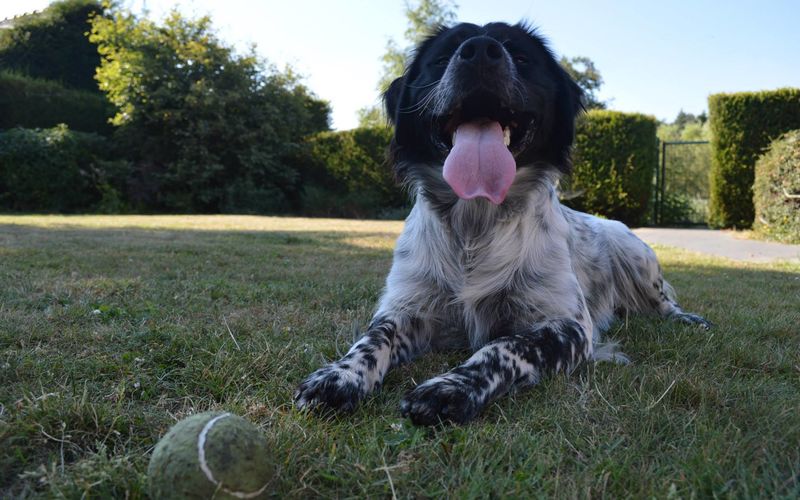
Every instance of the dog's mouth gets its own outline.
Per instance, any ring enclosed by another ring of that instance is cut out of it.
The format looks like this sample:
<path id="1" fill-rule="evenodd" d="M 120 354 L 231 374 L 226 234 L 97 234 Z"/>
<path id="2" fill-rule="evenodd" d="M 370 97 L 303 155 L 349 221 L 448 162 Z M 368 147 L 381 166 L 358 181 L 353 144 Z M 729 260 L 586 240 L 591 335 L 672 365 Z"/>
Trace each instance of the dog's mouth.
<path id="1" fill-rule="evenodd" d="M 484 123 L 497 122 L 503 132 L 503 138 L 504 144 L 514 156 L 522 152 L 532 139 L 534 130 L 534 113 L 525 111 L 517 111 L 493 94 L 481 92 L 474 94 L 463 100 L 444 116 L 438 118 L 439 126 L 436 138 L 437 147 L 445 153 L 449 153 L 455 143 L 456 135 L 459 127 L 466 123 Z"/>
<path id="2" fill-rule="evenodd" d="M 483 197 L 498 205 L 503 202 L 516 174 L 515 156 L 530 143 L 534 132 L 534 118 L 531 113 L 516 112 L 497 97 L 488 93 L 476 93 L 460 102 L 451 112 L 439 120 L 438 139 L 439 147 L 446 155 L 443 171 L 444 179 L 461 199 Z"/>

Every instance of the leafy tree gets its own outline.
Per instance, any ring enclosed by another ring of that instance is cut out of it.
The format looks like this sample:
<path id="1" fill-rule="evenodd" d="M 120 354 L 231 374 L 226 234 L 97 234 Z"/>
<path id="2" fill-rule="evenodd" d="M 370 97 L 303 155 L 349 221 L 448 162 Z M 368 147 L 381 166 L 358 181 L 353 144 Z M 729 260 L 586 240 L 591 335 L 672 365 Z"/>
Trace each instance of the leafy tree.
<path id="1" fill-rule="evenodd" d="M 658 130 L 658 136 L 661 141 L 689 141 L 710 140 L 710 131 L 708 123 L 707 116 L 704 112 L 698 115 L 694 115 L 680 110 L 676 117 L 672 123 L 660 123 Z"/>
<path id="2" fill-rule="evenodd" d="M 569 58 L 563 55 L 559 63 L 584 91 L 586 109 L 606 109 L 606 103 L 598 99 L 597 94 L 603 83 L 602 76 L 595 66 L 592 60 L 584 56 L 580 56 Z"/>
<path id="3" fill-rule="evenodd" d="M 401 48 L 395 40 L 391 39 L 387 41 L 385 54 L 381 57 L 383 65 L 383 72 L 377 86 L 378 92 L 384 92 L 392 81 L 402 75 L 410 50 L 426 37 L 433 33 L 438 26 L 451 24 L 455 22 L 457 5 L 449 0 L 420 0 L 415 8 L 407 1 L 405 11 L 408 24 L 404 33 L 405 47 Z M 381 106 L 370 106 L 358 110 L 359 126 L 364 127 L 386 126 L 387 120 Z"/>
<path id="4" fill-rule="evenodd" d="M 303 136 L 329 128 L 329 105 L 315 97 L 290 70 L 281 72 L 259 60 L 252 52 L 240 56 L 217 38 L 208 16 L 189 21 L 174 10 L 161 25 L 112 6 L 107 17 L 94 17 L 90 40 L 98 45 L 102 59 L 96 79 L 118 111 L 111 121 L 118 127 L 116 138 L 127 156 L 133 160 L 135 167 L 129 183 L 129 193 L 133 202 L 150 209 L 203 212 L 277 212 L 293 208 L 299 201 L 299 176 L 290 159 L 300 150 Z"/>
<path id="5" fill-rule="evenodd" d="M 0 69 L 15 71 L 39 78 L 59 81 L 68 87 L 97 91 L 97 82 L 93 80 L 95 69 L 99 64 L 100 58 L 96 46 L 85 36 L 90 27 L 90 18 L 103 11 L 98 0 L 60 0 L 53 3 L 40 13 L 25 16 L 19 19 L 13 28 L 0 31 Z"/>

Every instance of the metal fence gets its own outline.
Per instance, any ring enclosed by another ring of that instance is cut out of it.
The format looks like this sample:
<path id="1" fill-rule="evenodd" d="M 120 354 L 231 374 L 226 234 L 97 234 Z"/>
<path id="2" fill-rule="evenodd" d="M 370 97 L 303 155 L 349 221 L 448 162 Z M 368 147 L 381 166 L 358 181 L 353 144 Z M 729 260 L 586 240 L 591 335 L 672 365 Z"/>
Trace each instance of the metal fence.
<path id="1" fill-rule="evenodd" d="M 660 141 L 660 165 L 656 172 L 653 212 L 652 218 L 654 225 L 697 225 L 706 223 L 708 214 L 709 186 L 709 174 L 711 162 L 711 153 L 709 141 Z"/>

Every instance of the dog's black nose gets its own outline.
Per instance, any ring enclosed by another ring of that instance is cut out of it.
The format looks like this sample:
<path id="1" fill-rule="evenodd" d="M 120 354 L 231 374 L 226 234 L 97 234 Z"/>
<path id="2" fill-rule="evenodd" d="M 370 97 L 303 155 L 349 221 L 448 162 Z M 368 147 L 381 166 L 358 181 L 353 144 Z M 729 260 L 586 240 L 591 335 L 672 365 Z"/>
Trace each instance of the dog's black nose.
<path id="1" fill-rule="evenodd" d="M 498 65 L 504 61 L 504 50 L 500 43 L 494 39 L 486 36 L 477 36 L 469 39 L 462 43 L 458 50 L 458 56 L 461 61 L 488 66 Z"/>

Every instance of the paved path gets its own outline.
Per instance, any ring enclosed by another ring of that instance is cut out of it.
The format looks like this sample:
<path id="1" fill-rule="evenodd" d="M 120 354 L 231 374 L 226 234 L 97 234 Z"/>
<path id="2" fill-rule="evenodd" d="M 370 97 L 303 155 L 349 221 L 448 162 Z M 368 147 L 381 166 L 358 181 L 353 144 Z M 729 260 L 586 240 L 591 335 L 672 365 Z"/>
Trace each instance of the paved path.
<path id="1" fill-rule="evenodd" d="M 702 229 L 646 228 L 637 228 L 634 233 L 648 243 L 678 247 L 697 252 L 724 257 L 735 260 L 754 262 L 772 262 L 782 260 L 800 261 L 800 245 L 793 245 L 739 238 L 730 231 L 725 231 Z"/>

